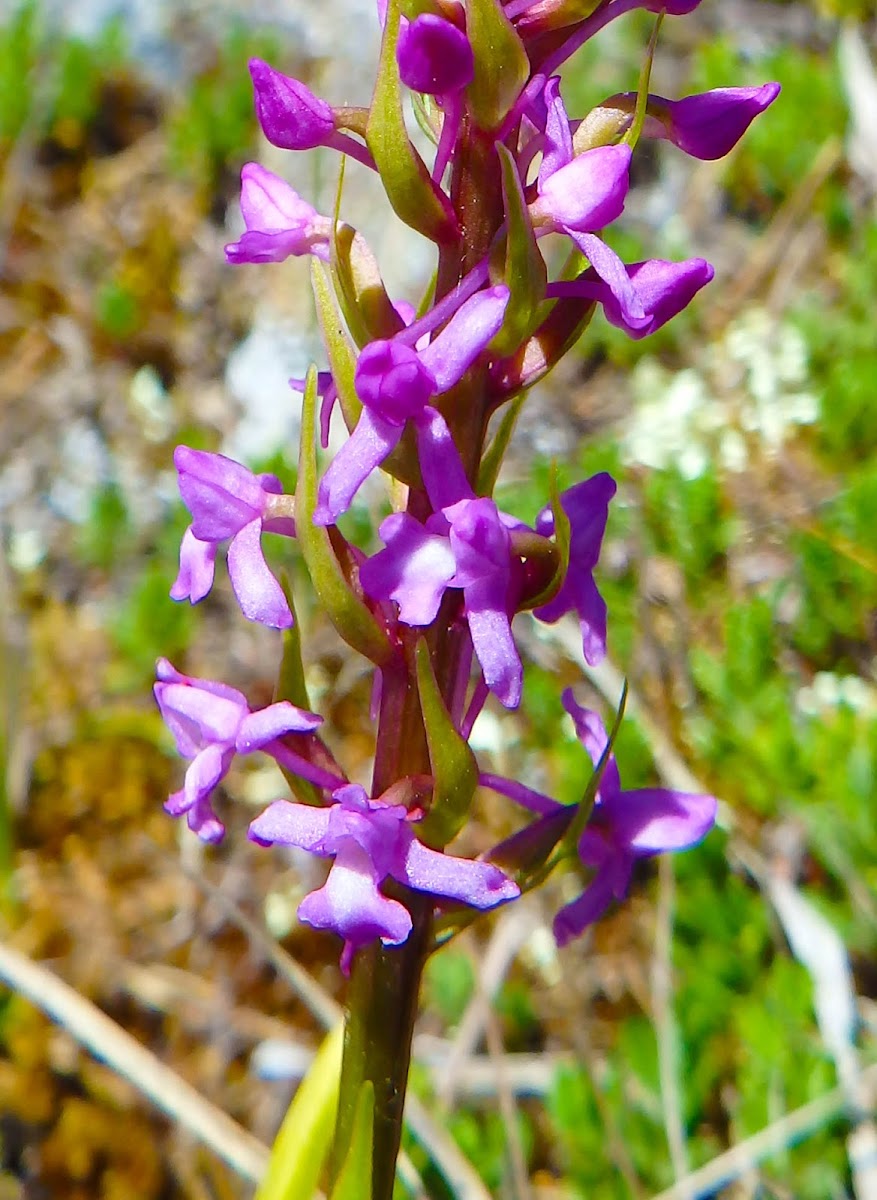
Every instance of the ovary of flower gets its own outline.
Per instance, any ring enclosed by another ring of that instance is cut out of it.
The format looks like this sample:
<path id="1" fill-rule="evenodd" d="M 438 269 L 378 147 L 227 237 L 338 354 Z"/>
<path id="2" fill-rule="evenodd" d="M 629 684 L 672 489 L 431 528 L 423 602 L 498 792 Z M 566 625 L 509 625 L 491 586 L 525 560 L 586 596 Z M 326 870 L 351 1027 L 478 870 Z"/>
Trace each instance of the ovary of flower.
<path id="1" fill-rule="evenodd" d="M 281 482 L 273 475 L 255 475 L 242 465 L 222 455 L 180 446 L 174 452 L 181 496 L 193 518 L 181 544 L 179 574 L 171 590 L 171 598 L 196 603 L 211 591 L 217 543 L 230 539 L 227 561 L 230 580 L 242 612 L 247 618 L 275 628 L 289 628 L 294 620 L 281 586 L 267 566 L 261 547 L 261 535 L 264 530 L 294 537 L 294 522 L 284 511 Z"/>
<path id="2" fill-rule="evenodd" d="M 278 800 L 250 825 L 249 837 L 261 845 L 286 844 L 334 861 L 325 885 L 304 898 L 297 912 L 300 919 L 316 928 L 333 931 L 345 941 L 340 966 L 348 974 L 355 950 L 378 939 L 385 945 L 399 945 L 408 938 L 413 922 L 403 903 L 385 896 L 379 888 L 388 877 L 414 890 L 486 910 L 519 896 L 519 887 L 498 868 L 486 863 L 462 859 L 426 847 L 416 839 L 416 828 L 404 807 L 370 799 L 362 787 L 352 783 L 335 790 L 331 807 L 320 809 Z"/>
<path id="3" fill-rule="evenodd" d="M 247 754 L 260 748 L 288 768 L 312 777 L 318 784 L 336 784 L 318 770 L 311 772 L 308 765 L 278 740 L 287 733 L 311 733 L 322 723 L 322 718 L 283 701 L 252 712 L 244 695 L 236 689 L 215 681 L 195 679 L 178 672 L 167 659 L 158 659 L 154 694 L 162 716 L 174 738 L 180 754 L 191 761 L 186 773 L 184 788 L 168 797 L 165 808 L 173 816 L 187 815 L 189 827 L 204 841 L 215 842 L 222 838 L 225 829 L 212 810 L 210 796 L 227 772 L 235 753 Z"/>

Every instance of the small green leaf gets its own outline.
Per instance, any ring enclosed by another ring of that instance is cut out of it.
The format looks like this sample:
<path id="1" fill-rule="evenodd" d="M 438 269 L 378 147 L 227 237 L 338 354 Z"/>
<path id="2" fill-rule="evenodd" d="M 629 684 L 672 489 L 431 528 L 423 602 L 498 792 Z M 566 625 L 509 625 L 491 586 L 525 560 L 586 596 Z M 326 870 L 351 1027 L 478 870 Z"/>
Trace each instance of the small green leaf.
<path id="1" fill-rule="evenodd" d="M 416 670 L 421 707 L 435 786 L 432 807 L 417 829 L 419 840 L 436 849 L 442 848 L 455 837 L 465 822 L 478 781 L 478 765 L 469 744 L 458 732 L 444 704 L 432 667 L 429 649 L 425 639 L 421 638 L 416 646 Z"/>
<path id="2" fill-rule="evenodd" d="M 330 370 L 337 390 L 340 405 L 345 423 L 350 432 L 354 431 L 363 407 L 355 388 L 356 353 L 344 329 L 343 319 L 330 285 L 329 268 L 314 257 L 311 267 L 311 279 L 317 315 L 324 344 L 326 348 Z"/>
<path id="3" fill-rule="evenodd" d="M 316 434 L 317 373 L 312 365 L 308 372 L 303 401 L 296 501 L 296 525 L 297 539 L 317 596 L 341 637 L 356 650 L 375 663 L 385 662 L 392 655 L 392 648 L 386 634 L 361 598 L 355 593 L 345 577 L 331 544 L 328 529 L 313 524 L 318 492 Z"/>
<path id="4" fill-rule="evenodd" d="M 471 109 L 477 125 L 481 130 L 492 131 L 500 126 L 515 102 L 530 76 L 530 63 L 522 41 L 503 11 L 499 0 L 467 0 L 467 33 L 474 52 L 474 76 L 467 93 Z"/>
<path id="5" fill-rule="evenodd" d="M 512 400 L 502 418 L 498 429 L 482 458 L 479 471 L 477 489 L 479 495 L 491 496 L 495 487 L 504 456 L 509 444 L 522 408 L 527 396 L 527 392 L 523 391 Z"/>
<path id="6" fill-rule="evenodd" d="M 404 120 L 401 83 L 399 78 L 396 53 L 400 24 L 400 0 L 389 0 L 386 16 L 379 68 L 367 130 L 367 141 L 391 205 L 401 220 L 425 236 L 438 243 L 453 242 L 460 234 L 450 201 L 432 179 L 426 166 L 409 138 Z"/>
<path id="7" fill-rule="evenodd" d="M 500 279 L 509 287 L 511 295 L 506 309 L 502 328 L 492 341 L 491 349 L 498 354 L 509 354 L 515 351 L 536 327 L 541 307 L 545 299 L 547 280 L 547 270 L 537 243 L 516 164 L 509 150 L 500 143 L 496 144 L 502 171 L 502 189 L 506 219 L 505 252 Z"/>
<path id="8" fill-rule="evenodd" d="M 650 76 L 659 32 L 663 21 L 664 13 L 659 13 L 648 45 L 646 57 L 641 70 L 638 86 L 635 112 L 632 124 L 622 140 L 625 144 L 635 147 L 641 135 L 647 113 L 649 93 Z"/>
<path id="9" fill-rule="evenodd" d="M 343 1040 L 343 1023 L 339 1022 L 325 1039 L 305 1077 L 295 1094 L 273 1145 L 266 1173 L 256 1193 L 255 1200 L 310 1200 L 317 1188 L 331 1145 L 337 1111 Z"/>
<path id="10" fill-rule="evenodd" d="M 374 1124 L 374 1086 L 371 1080 L 365 1080 L 361 1086 L 357 1100 L 350 1141 L 345 1157 L 331 1194 L 330 1200 L 372 1200 L 372 1155 Z"/>
<path id="11" fill-rule="evenodd" d="M 281 663 L 273 698 L 274 702 L 288 701 L 310 712 L 312 708 L 307 690 L 301 651 L 301 632 L 288 577 L 285 572 L 281 576 L 281 584 L 294 619 L 292 627 L 283 631 L 283 646 Z M 300 801 L 315 806 L 322 805 L 321 792 L 310 782 L 279 765 L 289 787 Z"/>

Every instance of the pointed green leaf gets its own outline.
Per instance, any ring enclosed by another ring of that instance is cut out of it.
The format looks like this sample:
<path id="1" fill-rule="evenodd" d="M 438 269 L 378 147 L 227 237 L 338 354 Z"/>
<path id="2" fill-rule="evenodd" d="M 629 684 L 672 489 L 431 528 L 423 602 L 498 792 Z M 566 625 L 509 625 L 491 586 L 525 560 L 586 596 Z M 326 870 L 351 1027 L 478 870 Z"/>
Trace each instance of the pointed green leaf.
<path id="1" fill-rule="evenodd" d="M 344 322 L 330 283 L 329 268 L 314 257 L 311 264 L 311 279 L 318 321 L 332 376 L 338 392 L 339 402 L 346 426 L 351 433 L 355 428 L 363 407 L 355 388 L 356 353 L 344 329 Z"/>
<path id="2" fill-rule="evenodd" d="M 388 0 L 379 68 L 367 130 L 367 141 L 391 205 L 401 220 L 425 236 L 438 243 L 452 242 L 460 235 L 450 201 L 432 179 L 426 166 L 410 140 L 404 121 L 401 86 L 396 58 L 396 53 L 400 24 L 399 0 Z"/>
<path id="3" fill-rule="evenodd" d="M 480 466 L 477 487 L 478 494 L 482 496 L 491 496 L 495 487 L 504 456 L 509 444 L 521 410 L 528 394 L 522 390 L 509 404 L 502 418 L 497 431 L 484 454 Z"/>
<path id="4" fill-rule="evenodd" d="M 453 839 L 465 822 L 478 781 L 478 765 L 469 744 L 458 732 L 446 708 L 435 677 L 426 640 L 421 637 L 416 646 L 416 670 L 421 707 L 435 786 L 432 805 L 429 812 L 417 828 L 418 837 L 427 845 L 440 850 Z"/>
<path id="5" fill-rule="evenodd" d="M 282 573 L 281 584 L 294 619 L 292 627 L 283 631 L 282 640 L 283 649 L 281 663 L 273 698 L 274 702 L 286 700 L 305 710 L 312 711 L 310 699 L 308 695 L 301 652 L 301 638 L 300 625 L 287 575 Z M 288 785 L 299 801 L 315 806 L 322 805 L 321 793 L 310 781 L 303 779 L 281 765 L 281 770 Z"/>
<path id="6" fill-rule="evenodd" d="M 658 35 L 665 15 L 661 12 L 657 17 L 655 25 L 648 45 L 646 57 L 641 70 L 638 86 L 635 112 L 632 124 L 622 140 L 633 148 L 637 145 L 646 119 L 649 95 L 650 78 Z"/>
<path id="7" fill-rule="evenodd" d="M 361 1086 L 357 1100 L 350 1141 L 344 1160 L 331 1193 L 330 1200 L 372 1200 L 372 1153 L 374 1129 L 374 1086 L 371 1080 L 365 1080 Z"/>
<path id="8" fill-rule="evenodd" d="M 345 577 L 331 544 L 328 529 L 312 524 L 318 491 L 316 436 L 317 373 L 312 365 L 308 372 L 303 402 L 296 502 L 296 527 L 297 539 L 318 598 L 341 637 L 358 652 L 379 665 L 392 655 L 392 648 L 386 634 L 361 598 L 355 593 Z"/>
<path id="9" fill-rule="evenodd" d="M 474 52 L 474 77 L 468 88 L 467 94 L 476 125 L 482 130 L 491 131 L 499 128 L 530 77 L 530 63 L 522 41 L 503 11 L 500 0 L 467 0 L 467 33 Z"/>
<path id="10" fill-rule="evenodd" d="M 511 292 L 502 327 L 491 343 L 491 350 L 498 354 L 512 354 L 536 328 L 545 297 L 547 282 L 547 270 L 536 239 L 516 164 L 509 150 L 498 142 L 496 148 L 499 156 L 502 174 L 502 190 L 506 217 L 505 254 L 500 277 Z"/>
<path id="11" fill-rule="evenodd" d="M 256 1193 L 255 1200 L 311 1200 L 317 1188 L 331 1145 L 337 1111 L 343 1040 L 343 1023 L 339 1022 L 325 1039 L 290 1105 L 274 1143 L 266 1172 Z"/>

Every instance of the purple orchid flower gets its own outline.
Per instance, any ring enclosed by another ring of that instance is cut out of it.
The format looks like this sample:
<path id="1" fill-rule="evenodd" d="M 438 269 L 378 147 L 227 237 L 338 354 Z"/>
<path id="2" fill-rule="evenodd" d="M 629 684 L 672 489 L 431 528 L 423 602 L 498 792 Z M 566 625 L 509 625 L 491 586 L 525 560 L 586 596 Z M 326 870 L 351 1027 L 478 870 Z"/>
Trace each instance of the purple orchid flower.
<path id="1" fill-rule="evenodd" d="M 529 210 L 538 237 L 551 232 L 565 232 L 587 258 L 598 277 L 604 281 L 631 327 L 647 324 L 644 307 L 620 258 L 595 234 L 622 214 L 629 185 L 629 171 L 632 154 L 631 148 L 624 144 L 595 147 L 574 157 L 569 118 L 560 96 L 558 79 L 552 78 L 546 82 L 541 99 L 532 110 L 536 114 L 544 109 L 545 121 L 543 158 L 538 179 L 538 196 Z"/>
<path id="2" fill-rule="evenodd" d="M 231 263 L 283 262 L 287 257 L 311 254 L 328 261 L 332 226 L 330 219 L 322 216 L 283 180 L 257 163 L 248 163 L 242 168 L 240 206 L 246 229 L 239 241 L 225 246 L 226 259 Z"/>
<path id="3" fill-rule="evenodd" d="M 440 415 L 433 409 L 428 437 L 431 450 L 429 459 L 420 459 L 426 488 L 435 511 L 423 525 L 407 513 L 395 513 L 383 521 L 378 531 L 386 547 L 360 566 L 360 579 L 365 592 L 374 599 L 397 602 L 401 622 L 414 627 L 428 626 L 435 618 L 447 588 L 463 589 L 463 609 L 486 685 L 506 707 L 516 708 L 521 699 L 523 668 L 511 631 L 517 561 L 512 555 L 510 529 L 518 528 L 520 523 L 499 512 L 493 499 L 476 496 L 468 483 L 448 429 Z"/>
<path id="4" fill-rule="evenodd" d="M 701 841 L 715 823 L 717 801 L 713 796 L 680 792 L 663 788 L 622 790 L 615 755 L 608 755 L 593 808 L 577 846 L 580 861 L 595 873 L 581 895 L 561 908 L 554 921 L 554 935 L 560 947 L 581 934 L 601 917 L 613 900 L 626 896 L 636 860 L 669 851 L 688 849 Z M 564 805 L 513 780 L 484 773 L 481 783 L 538 814 L 539 820 L 503 845 L 539 845 L 548 834 L 548 846 L 562 836 L 577 807 Z M 577 704 L 570 688 L 562 696 L 564 707 L 575 723 L 576 732 L 596 768 L 608 746 L 608 735 L 598 714 Z"/>
<path id="5" fill-rule="evenodd" d="M 307 150 L 325 146 L 346 153 L 373 168 L 374 162 L 368 150 L 348 135 L 337 131 L 334 109 L 299 81 L 276 70 L 261 59 L 254 58 L 248 63 L 254 88 L 256 114 L 263 132 L 268 141 L 282 149 Z"/>
<path id="6" fill-rule="evenodd" d="M 276 628 L 289 628 L 294 621 L 280 584 L 268 568 L 261 546 L 261 533 L 267 531 L 294 537 L 295 529 L 292 518 L 278 512 L 274 497 L 282 496 L 282 485 L 275 476 L 266 474 L 257 476 L 240 464 L 222 455 L 193 449 L 180 444 L 173 453 L 181 495 L 193 519 L 182 540 L 179 572 L 170 594 L 174 600 L 188 599 L 193 605 L 204 598 L 212 588 L 217 543 L 231 538 L 227 558 L 229 576 L 242 613 L 249 619 Z"/>
<path id="7" fill-rule="evenodd" d="M 224 827 L 212 810 L 209 797 L 227 773 L 235 753 L 247 754 L 259 749 L 272 756 L 281 765 L 323 787 L 337 787 L 339 781 L 288 749 L 279 739 L 290 733 L 311 733 L 321 724 L 322 718 L 283 701 L 252 712 L 244 695 L 236 689 L 218 682 L 193 678 L 178 672 L 166 658 L 157 661 L 157 680 L 154 692 L 162 717 L 173 735 L 179 753 L 190 761 L 183 789 L 169 796 L 164 809 L 173 816 L 187 815 L 189 827 L 205 842 L 218 842 L 224 834 Z"/>
<path id="8" fill-rule="evenodd" d="M 558 592 L 549 602 L 534 610 L 534 615 L 541 621 L 552 624 L 569 612 L 576 611 L 580 622 L 585 660 L 594 667 L 605 658 L 607 633 L 607 607 L 595 584 L 593 572 L 597 564 L 608 517 L 609 504 L 617 489 L 615 481 L 608 473 L 602 472 L 565 491 L 560 497 L 560 503 L 570 522 L 570 554 L 566 576 Z M 535 530 L 545 537 L 554 534 L 554 518 L 550 506 L 538 515 Z"/>
<path id="9" fill-rule="evenodd" d="M 671 101 L 659 96 L 649 96 L 648 113 L 643 132 L 645 136 L 669 140 L 692 157 L 704 160 L 716 160 L 728 154 L 744 134 L 753 120 L 770 106 L 781 92 L 780 83 L 771 82 L 755 87 L 721 88 Z"/>
<path id="10" fill-rule="evenodd" d="M 622 329 L 633 339 L 640 339 L 652 334 L 685 308 L 701 288 L 710 282 L 714 276 L 714 269 L 711 264 L 699 257 L 679 262 L 670 262 L 663 260 L 649 260 L 624 267 L 642 302 L 647 323 L 638 321 L 631 325 L 611 288 L 590 268 L 573 281 L 559 281 L 549 284 L 545 294 L 550 298 L 575 297 L 592 299 L 602 304 L 604 313 L 609 322 Z"/>
<path id="11" fill-rule="evenodd" d="M 408 419 L 414 423 L 421 466 L 430 458 L 436 433 L 445 423 L 429 402 L 433 397 L 450 389 L 458 382 L 501 327 L 509 296 L 508 287 L 500 285 L 482 290 L 462 303 L 443 330 L 427 345 L 417 349 L 406 343 L 406 330 L 392 339 L 370 342 L 359 355 L 354 382 L 363 406 L 357 426 L 321 480 L 314 520 L 319 525 L 330 525 L 348 509 L 359 487 L 399 443 Z"/>
<path id="12" fill-rule="evenodd" d="M 399 945 L 407 939 L 413 925 L 405 905 L 382 894 L 379 886 L 389 877 L 414 890 L 486 910 L 517 897 L 520 889 L 495 865 L 468 860 L 430 849 L 418 841 L 406 807 L 370 799 L 361 785 L 351 784 L 336 789 L 331 806 L 321 809 L 278 800 L 250 824 L 249 838 L 263 845 L 279 844 L 293 846 L 334 861 L 325 885 L 305 898 L 297 910 L 300 919 L 316 928 L 335 931 L 344 941 L 340 967 L 348 975 L 355 950 L 379 938 L 384 945 Z"/>

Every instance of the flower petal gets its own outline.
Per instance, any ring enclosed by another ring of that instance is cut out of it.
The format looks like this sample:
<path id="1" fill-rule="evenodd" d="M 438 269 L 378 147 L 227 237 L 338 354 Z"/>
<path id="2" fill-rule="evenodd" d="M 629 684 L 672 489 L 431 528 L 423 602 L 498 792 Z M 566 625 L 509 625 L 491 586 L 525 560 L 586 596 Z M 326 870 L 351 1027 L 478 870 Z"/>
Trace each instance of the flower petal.
<path id="1" fill-rule="evenodd" d="M 497 285 L 478 292 L 463 303 L 445 327 L 430 344 L 420 351 L 420 359 L 436 379 L 436 393 L 444 393 L 457 383 L 501 327 L 510 295 L 509 289 L 504 285 Z"/>
<path id="2" fill-rule="evenodd" d="M 435 618 L 444 592 L 455 573 L 456 565 L 449 541 L 446 537 L 429 534 L 422 525 L 407 513 L 398 513 L 385 518 L 378 532 L 387 547 L 363 563 L 360 569 L 360 580 L 367 595 L 375 599 L 394 600 L 399 606 L 399 615 L 404 624 L 418 627 L 430 624 Z"/>
<path id="3" fill-rule="evenodd" d="M 216 543 L 201 541 L 194 536 L 191 525 L 186 529 L 181 542 L 178 574 L 170 592 L 170 597 L 176 601 L 187 599 L 193 604 L 197 603 L 209 593 L 214 581 L 216 550 Z"/>
<path id="4" fill-rule="evenodd" d="M 688 848 L 701 841 L 715 823 L 717 801 L 713 796 L 686 793 L 660 788 L 646 788 L 622 792 L 612 799 L 611 806 L 607 803 L 606 814 L 607 822 L 611 821 L 613 840 L 627 847 L 634 855 L 643 856 Z"/>
<path id="5" fill-rule="evenodd" d="M 297 707 L 288 701 L 281 701 L 251 713 L 242 721 L 238 731 L 235 746 L 238 753 L 249 753 L 264 746 L 275 739 L 289 733 L 305 733 L 313 731 L 322 723 L 322 717 Z"/>
<path id="6" fill-rule="evenodd" d="M 250 839 L 263 845 L 281 844 L 295 847 L 324 857 L 323 840 L 328 828 L 330 809 L 279 800 L 274 802 L 258 817 L 249 824 L 248 835 Z"/>
<path id="7" fill-rule="evenodd" d="M 232 540 L 228 548 L 227 567 L 232 586 L 243 615 L 249 619 L 273 628 L 284 629 L 293 626 L 293 617 L 281 586 L 267 566 L 261 546 L 261 520 L 257 519 L 242 528 Z"/>
<path id="8" fill-rule="evenodd" d="M 354 431 L 334 459 L 320 482 L 317 505 L 313 519 L 316 525 L 331 525 L 349 508 L 356 493 L 364 481 L 384 460 L 401 439 L 404 426 L 388 422 L 364 406 Z"/>
<path id="9" fill-rule="evenodd" d="M 174 451 L 174 462 L 178 472 L 180 493 L 193 518 L 191 530 L 200 541 L 218 541 L 231 537 L 246 524 L 263 513 L 265 504 L 265 492 L 252 472 L 242 465 L 223 455 L 193 449 L 180 444 Z"/>
<path id="10" fill-rule="evenodd" d="M 458 858 L 452 855 L 430 849 L 412 837 L 406 853 L 403 870 L 394 877 L 416 890 L 441 897 L 456 900 L 479 909 L 487 909 L 516 898 L 521 894 L 518 885 L 493 864 Z"/>

